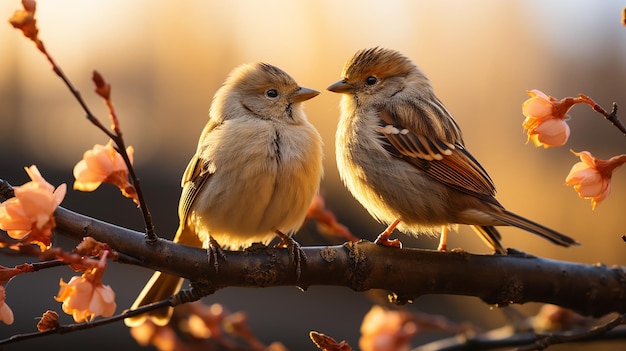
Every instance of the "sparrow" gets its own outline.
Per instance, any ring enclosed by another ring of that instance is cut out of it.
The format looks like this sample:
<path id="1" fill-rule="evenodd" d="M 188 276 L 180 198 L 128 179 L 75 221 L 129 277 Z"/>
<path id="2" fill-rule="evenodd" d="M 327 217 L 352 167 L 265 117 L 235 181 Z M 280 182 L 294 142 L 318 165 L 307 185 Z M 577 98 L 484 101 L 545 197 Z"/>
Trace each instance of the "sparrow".
<path id="1" fill-rule="evenodd" d="M 322 138 L 303 112 L 303 102 L 318 95 L 319 91 L 299 86 L 293 78 L 280 68 L 264 63 L 250 63 L 235 68 L 213 98 L 209 114 L 209 119 L 200 136 L 197 148 L 182 177 L 182 190 L 178 211 L 180 222 L 174 241 L 185 245 L 208 248 L 217 270 L 218 256 L 223 255 L 222 248 L 238 249 L 258 242 L 267 244 L 277 236 L 281 239 L 279 245 L 295 249 L 297 270 L 299 275 L 299 245 L 290 236 L 301 227 L 311 202 L 318 191 L 323 172 Z M 131 309 L 168 298 L 180 290 L 183 278 L 156 271 L 133 304 Z M 125 320 L 127 326 L 137 326 L 148 318 L 158 325 L 168 324 L 173 308 L 156 310 Z"/>
<path id="2" fill-rule="evenodd" d="M 404 233 L 417 235 L 423 233 L 434 235 L 441 229 L 440 250 L 446 250 L 447 230 L 452 225 L 469 224 L 496 253 L 507 254 L 501 242 L 501 236 L 495 226 L 514 226 L 540 236 L 558 245 L 567 247 L 578 244 L 574 239 L 507 210 L 496 200 L 494 183 L 487 172 L 465 146 L 459 125 L 435 94 L 429 80 L 419 67 L 398 51 L 376 47 L 358 51 L 346 62 L 340 80 L 326 88 L 332 92 L 343 94 L 340 105 L 341 114 L 336 135 L 336 160 L 341 179 L 350 192 L 369 212 L 374 218 L 389 226 L 376 238 L 376 243 L 387 246 L 401 247 L 400 240 L 388 238 L 396 227 Z"/>

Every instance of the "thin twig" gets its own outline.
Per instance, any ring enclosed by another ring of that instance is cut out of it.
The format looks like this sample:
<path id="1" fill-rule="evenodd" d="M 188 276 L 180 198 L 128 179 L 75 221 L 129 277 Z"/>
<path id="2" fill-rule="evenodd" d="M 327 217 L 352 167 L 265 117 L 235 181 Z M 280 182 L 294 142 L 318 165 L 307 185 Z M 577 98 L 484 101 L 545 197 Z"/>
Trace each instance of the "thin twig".
<path id="1" fill-rule="evenodd" d="M 138 203 L 144 218 L 147 242 L 153 244 L 157 239 L 155 232 L 151 214 L 147 206 L 143 192 L 140 180 L 135 171 L 127 151 L 123 135 L 115 109 L 111 100 L 111 85 L 107 83 L 99 72 L 93 71 L 92 80 L 96 87 L 96 93 L 103 98 L 111 119 L 113 132 L 111 138 L 116 145 L 116 150 L 122 157 L 126 165 L 137 196 Z"/>
<path id="2" fill-rule="evenodd" d="M 114 126 L 115 132 L 112 132 L 99 121 L 91 111 L 82 97 L 81 93 L 75 87 L 59 65 L 55 61 L 45 47 L 44 42 L 37 38 L 36 43 L 38 50 L 43 53 L 51 65 L 54 72 L 64 83 L 86 114 L 86 118 L 94 125 L 109 137 L 117 145 L 116 149 L 123 159 L 129 171 L 130 176 L 136 191 L 140 207 L 143 217 L 145 223 L 146 239 L 149 243 L 154 243 L 157 239 L 152 218 L 143 195 L 140 181 L 135 172 L 132 164 L 126 150 L 125 143 L 118 125 L 114 121 Z M 109 100 L 107 106 L 112 106 Z"/>
<path id="3" fill-rule="evenodd" d="M 612 109 L 611 113 L 607 116 L 604 116 L 625 135 L 626 135 L 626 127 L 617 116 L 617 104 L 614 102 L 612 105 Z"/>
<path id="4" fill-rule="evenodd" d="M 588 330 L 583 330 L 583 331 L 564 334 L 562 333 L 555 333 L 547 335 L 541 337 L 534 343 L 517 349 L 517 351 L 522 351 L 543 350 L 552 345 L 585 340 L 602 335 L 612 330 L 625 322 L 626 317 L 622 314 L 621 314 L 601 325 L 596 326 Z"/>
<path id="5" fill-rule="evenodd" d="M 58 259 L 54 259 L 56 260 L 52 260 L 37 262 L 31 263 L 32 267 L 33 267 L 33 271 L 39 271 L 45 269 L 68 265 L 68 263 Z"/>
<path id="6" fill-rule="evenodd" d="M 610 113 L 609 113 L 598 104 L 591 98 L 583 94 L 579 94 L 579 97 L 586 103 L 595 111 L 599 113 L 604 116 L 604 118 L 610 122 L 622 132 L 626 137 L 626 127 L 617 116 L 617 112 L 618 108 L 615 102 L 612 105 L 612 109 Z"/>
<path id="7" fill-rule="evenodd" d="M 0 341 L 0 346 L 4 346 L 10 344 L 30 339 L 33 339 L 54 334 L 65 334 L 71 332 L 90 329 L 104 325 L 114 323 L 130 317 L 145 313 L 146 311 L 169 306 L 168 300 L 165 300 L 158 303 L 147 305 L 131 311 L 127 310 L 118 315 L 112 317 L 99 319 L 91 322 L 63 325 L 53 329 L 42 332 L 38 332 L 19 334 L 14 335 L 6 339 Z"/>
<path id="8" fill-rule="evenodd" d="M 460 334 L 447 338 L 438 340 L 413 348 L 412 351 L 464 351 L 487 350 L 496 350 L 505 349 L 513 347 L 524 347 L 537 341 L 537 336 L 533 331 L 522 332 L 513 330 L 510 326 L 505 326 L 479 335 L 475 335 L 471 333 Z M 617 328 L 595 335 L 591 335 L 578 339 L 567 342 L 576 343 L 626 339 L 626 328 Z M 536 350 L 539 348 L 534 348 L 530 347 L 529 350 Z"/>
<path id="9" fill-rule="evenodd" d="M 55 61 L 46 48 L 43 41 L 38 36 L 39 31 L 35 17 L 36 7 L 36 1 L 23 1 L 22 4 L 24 9 L 16 11 L 9 21 L 14 28 L 20 29 L 27 38 L 34 42 L 37 48 L 46 58 L 51 65 L 54 72 L 64 83 L 78 102 L 86 114 L 87 119 L 114 141 L 127 167 L 132 174 L 132 178 L 137 196 L 137 200 L 140 204 L 146 227 L 146 237 L 148 242 L 153 243 L 157 240 L 152 219 L 144 200 L 143 196 L 139 197 L 142 192 L 136 176 L 132 170 L 133 168 L 125 149 L 121 131 L 117 122 L 117 118 L 112 110 L 113 126 L 114 133 L 106 128 L 95 116 L 91 111 L 82 97 L 80 93 L 74 86 L 58 64 Z M 112 105 L 109 99 L 106 104 L 111 109 Z M 95 90 L 100 95 L 101 91 Z M 110 96 L 110 87 L 108 87 L 109 93 Z"/>
<path id="10" fill-rule="evenodd" d="M 113 138 L 113 139 L 117 146 L 116 148 L 124 160 L 127 167 L 136 192 L 139 204 L 144 220 L 146 237 L 146 241 L 152 244 L 156 242 L 158 238 L 156 234 L 151 214 L 147 206 L 143 192 L 141 182 L 134 169 L 127 154 L 124 142 L 121 136 L 118 138 Z"/>
<path id="11" fill-rule="evenodd" d="M 43 52 L 53 67 L 53 71 L 61 78 L 72 94 L 83 109 L 86 114 L 86 118 L 93 124 L 107 135 L 117 146 L 117 150 L 122 157 L 127 167 L 137 194 L 142 214 L 145 222 L 146 238 L 148 242 L 152 243 L 156 242 L 157 238 L 152 220 L 152 217 L 149 211 L 144 198 L 139 179 L 136 175 L 134 168 L 127 153 L 124 141 L 121 133 L 114 133 L 109 130 L 96 118 L 87 105 L 79 91 L 74 86 L 58 64 L 54 60 L 48 52 L 44 48 Z"/>
<path id="12" fill-rule="evenodd" d="M 38 338 L 54 334 L 64 334 L 77 331 L 90 329 L 104 325 L 113 323 L 151 311 L 165 307 L 174 307 L 178 305 L 195 301 L 214 292 L 214 289 L 201 286 L 202 287 L 195 287 L 181 291 L 175 295 L 167 299 L 147 305 L 142 306 L 132 310 L 125 310 L 121 313 L 112 317 L 104 318 L 89 322 L 64 325 L 58 327 L 47 331 L 20 334 L 14 335 L 6 339 L 0 341 L 0 346 L 4 346 L 10 344 L 26 340 Z"/>

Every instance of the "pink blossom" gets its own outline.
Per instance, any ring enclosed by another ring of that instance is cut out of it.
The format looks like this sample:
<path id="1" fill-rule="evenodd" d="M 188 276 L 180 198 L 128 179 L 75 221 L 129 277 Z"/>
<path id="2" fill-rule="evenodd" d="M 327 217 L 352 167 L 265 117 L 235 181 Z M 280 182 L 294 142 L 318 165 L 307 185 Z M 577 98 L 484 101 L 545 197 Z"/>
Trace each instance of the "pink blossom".
<path id="1" fill-rule="evenodd" d="M 42 177 L 36 166 L 32 166 L 25 169 L 32 181 L 20 186 L 14 187 L 15 196 L 0 204 L 0 229 L 7 231 L 8 235 L 12 238 L 26 242 L 39 244 L 43 251 L 51 245 L 50 237 L 55 224 L 53 214 L 56 209 L 63 199 L 66 193 L 66 185 L 62 184 L 56 189 Z"/>
<path id="2" fill-rule="evenodd" d="M 587 103 L 587 101 L 581 97 L 575 98 L 568 97 L 559 101 L 554 98 L 538 90 L 526 91 L 531 97 L 522 104 L 522 113 L 526 118 L 523 123 L 524 128 L 528 134 L 528 140 L 532 140 L 535 146 L 542 146 L 545 148 L 553 146 L 563 146 L 567 141 L 570 134 L 570 129 L 566 121 L 567 112 L 577 103 Z"/>
<path id="3" fill-rule="evenodd" d="M 116 309 L 115 294 L 109 285 L 102 285 L 101 277 L 106 267 L 106 254 L 104 254 L 96 267 L 87 271 L 80 277 L 76 276 L 72 277 L 68 284 L 61 279 L 60 284 L 60 289 L 58 295 L 55 299 L 59 302 L 63 302 L 62 308 L 65 313 L 71 314 L 76 322 L 91 321 L 97 316 L 109 317 L 113 315 Z"/>
<path id="4" fill-rule="evenodd" d="M 227 312 L 222 305 L 216 303 L 209 306 L 207 306 L 198 301 L 188 304 L 188 306 L 191 310 L 191 313 L 187 321 L 186 326 L 190 333 L 192 335 L 197 338 L 212 338 L 216 340 L 223 340 L 222 326 L 224 319 L 227 315 Z"/>
<path id="5" fill-rule="evenodd" d="M 584 151 L 577 153 L 572 151 L 573 154 L 580 157 L 581 161 L 575 164 L 570 171 L 565 181 L 567 186 L 572 186 L 582 199 L 591 199 L 592 206 L 592 210 L 608 196 L 610 192 L 610 184 L 613 171 L 618 168 L 626 162 L 626 154 L 613 157 L 608 160 L 603 160 L 595 158 L 590 152 Z"/>
<path id="6" fill-rule="evenodd" d="M 131 198 L 136 202 L 138 202 L 135 188 L 128 182 L 129 172 L 127 166 L 122 157 L 113 146 L 112 140 L 106 145 L 96 144 L 91 150 L 87 150 L 83 155 L 83 159 L 76 164 L 73 170 L 75 181 L 73 186 L 75 190 L 84 191 L 92 191 L 98 188 L 103 182 L 110 183 L 116 186 L 123 192 L 124 196 Z M 130 146 L 125 149 L 132 165 L 134 149 Z"/>
<path id="7" fill-rule="evenodd" d="M 545 148 L 552 146 L 561 146 L 566 143 L 570 135 L 570 130 L 569 126 L 565 120 L 555 119 L 550 119 L 545 121 L 535 128 L 532 134 L 529 133 L 529 139 L 532 140 L 534 145 L 538 147 L 542 146 Z"/>
<path id="8" fill-rule="evenodd" d="M 6 291 L 4 285 L 0 285 L 0 320 L 4 323 L 8 325 L 12 324 L 14 320 L 14 316 L 12 311 L 9 306 L 5 303 L 6 295 Z"/>
<path id="9" fill-rule="evenodd" d="M 379 306 L 373 306 L 364 318 L 361 327 L 361 337 L 359 341 L 359 346 L 361 351 L 408 351 L 411 347 L 410 340 L 418 333 L 418 327 L 409 314 L 403 311 L 387 310 Z"/>
<path id="10" fill-rule="evenodd" d="M 130 328 L 131 335 L 137 342 L 140 346 L 153 346 L 160 351 L 173 351 L 179 349 L 183 349 L 182 343 L 173 328 L 166 326 L 158 326 L 148 319 L 147 319 L 141 324 Z"/>

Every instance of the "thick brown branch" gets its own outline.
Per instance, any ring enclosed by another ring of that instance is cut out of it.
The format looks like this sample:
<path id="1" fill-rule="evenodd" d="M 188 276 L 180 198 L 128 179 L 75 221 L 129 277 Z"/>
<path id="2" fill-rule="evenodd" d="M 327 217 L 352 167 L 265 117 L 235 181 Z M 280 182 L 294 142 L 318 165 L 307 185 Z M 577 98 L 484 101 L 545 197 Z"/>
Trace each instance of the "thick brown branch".
<path id="1" fill-rule="evenodd" d="M 489 304 L 502 305 L 513 303 L 537 302 L 550 303 L 572 309 L 584 315 L 600 316 L 610 312 L 626 313 L 626 272 L 624 267 L 611 267 L 564 262 L 534 257 L 522 254 L 512 254 L 505 256 L 479 255 L 462 252 L 444 252 L 410 249 L 399 249 L 383 247 L 369 242 L 348 243 L 341 246 L 319 247 L 302 247 L 308 257 L 298 281 L 288 250 L 256 245 L 244 251 L 226 251 L 227 261 L 220 264 L 219 274 L 208 262 L 206 252 L 202 249 L 183 246 L 161 239 L 154 245 L 146 244 L 143 234 L 106 223 L 60 208 L 56 211 L 57 230 L 62 234 L 79 240 L 84 236 L 91 236 L 100 241 L 107 242 L 112 248 L 137 259 L 144 266 L 182 276 L 196 282 L 208 281 L 217 289 L 231 286 L 248 287 L 265 287 L 295 285 L 305 288 L 312 285 L 326 285 L 343 286 L 359 291 L 377 288 L 394 292 L 400 301 L 410 300 L 425 294 L 449 294 L 479 297 Z"/>

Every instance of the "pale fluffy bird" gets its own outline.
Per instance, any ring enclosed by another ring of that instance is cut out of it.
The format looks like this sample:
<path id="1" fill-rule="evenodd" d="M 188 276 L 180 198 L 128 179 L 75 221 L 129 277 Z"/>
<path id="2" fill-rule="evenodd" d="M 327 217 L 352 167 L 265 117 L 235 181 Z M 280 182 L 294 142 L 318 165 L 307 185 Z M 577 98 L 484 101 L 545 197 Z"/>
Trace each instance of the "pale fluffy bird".
<path id="1" fill-rule="evenodd" d="M 301 103 L 318 95 L 319 91 L 299 86 L 294 79 L 281 69 L 265 63 L 252 63 L 235 68 L 214 96 L 209 113 L 209 120 L 201 134 L 195 154 L 188 165 L 182 179 L 183 189 L 179 204 L 180 224 L 174 242 L 211 249 L 211 258 L 217 266 L 220 247 L 236 249 L 258 242 L 267 244 L 278 235 L 284 245 L 299 248 L 290 236 L 300 228 L 313 198 L 317 193 L 322 175 L 322 141 L 318 132 L 308 120 Z M 164 299 L 174 294 L 180 289 L 183 279 L 177 276 L 156 272 L 133 304 L 133 308 Z M 128 326 L 140 325 L 147 317 L 158 325 L 165 325 L 170 319 L 172 308 L 153 311 L 125 321 Z"/>

